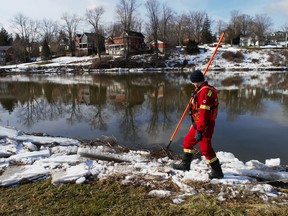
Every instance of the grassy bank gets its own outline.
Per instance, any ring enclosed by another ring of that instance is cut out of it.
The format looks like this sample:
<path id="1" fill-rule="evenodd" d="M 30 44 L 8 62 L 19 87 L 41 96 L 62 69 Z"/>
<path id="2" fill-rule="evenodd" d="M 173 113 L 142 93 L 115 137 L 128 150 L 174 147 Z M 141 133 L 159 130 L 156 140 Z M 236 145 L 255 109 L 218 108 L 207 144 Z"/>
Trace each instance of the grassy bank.
<path id="1" fill-rule="evenodd" d="M 94 215 L 158 215 L 253 215 L 287 215 L 288 210 L 288 206 L 262 204 L 260 203 L 249 203 L 248 198 L 246 203 L 237 203 L 236 201 L 220 202 L 215 198 L 200 194 L 187 198 L 185 202 L 177 205 L 172 203 L 170 198 L 157 198 L 148 196 L 149 189 L 141 186 L 125 186 L 115 182 L 109 182 L 91 181 L 90 183 L 78 185 L 76 184 L 68 184 L 57 186 L 53 186 L 49 179 L 27 184 L 23 184 L 16 187 L 0 188 L 0 215 Z"/>

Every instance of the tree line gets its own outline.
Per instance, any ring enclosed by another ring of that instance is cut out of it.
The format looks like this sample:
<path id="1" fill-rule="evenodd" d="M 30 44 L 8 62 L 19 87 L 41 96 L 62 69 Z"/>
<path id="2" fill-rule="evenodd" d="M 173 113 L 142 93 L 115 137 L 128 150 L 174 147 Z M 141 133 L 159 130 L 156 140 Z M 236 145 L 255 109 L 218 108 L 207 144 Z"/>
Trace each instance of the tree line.
<path id="1" fill-rule="evenodd" d="M 82 16 L 75 14 L 63 13 L 60 21 L 50 20 L 52 19 L 34 20 L 21 13 L 14 16 L 10 21 L 14 35 L 7 32 L 3 26 L 0 32 L 0 46 L 7 45 L 13 45 L 17 61 L 27 62 L 38 56 L 49 58 L 52 56 L 58 56 L 65 55 L 68 48 L 71 55 L 75 55 L 75 48 L 74 37 L 79 31 L 79 27 L 83 24 L 88 24 L 91 29 L 90 31 L 95 34 L 95 44 L 97 53 L 101 59 L 100 47 L 103 42 L 101 38 L 113 35 L 117 32 L 124 30 L 142 32 L 145 36 L 147 41 L 155 41 L 156 48 L 158 40 L 174 45 L 185 45 L 188 43 L 202 44 L 213 43 L 224 30 L 225 34 L 224 42 L 234 45 L 240 44 L 240 36 L 250 37 L 254 40 L 263 41 L 266 33 L 270 31 L 273 25 L 272 18 L 265 14 L 257 14 L 253 16 L 243 13 L 237 10 L 231 11 L 230 22 L 225 22 L 221 20 L 212 20 L 206 11 L 192 11 L 185 13 L 179 14 L 175 11 L 166 3 L 160 3 L 159 0 L 148 0 L 144 3 L 146 10 L 146 21 L 139 17 L 140 4 L 140 0 L 119 0 L 115 7 L 115 14 L 114 21 L 109 24 L 103 22 L 103 15 L 108 12 L 101 6 L 86 10 Z M 283 31 L 288 31 L 288 24 L 283 27 Z M 42 53 L 39 53 L 39 46 L 42 45 Z M 158 49 L 155 49 L 156 56 L 158 56 Z M 215 26 L 213 33 L 212 29 L 212 25 Z"/>

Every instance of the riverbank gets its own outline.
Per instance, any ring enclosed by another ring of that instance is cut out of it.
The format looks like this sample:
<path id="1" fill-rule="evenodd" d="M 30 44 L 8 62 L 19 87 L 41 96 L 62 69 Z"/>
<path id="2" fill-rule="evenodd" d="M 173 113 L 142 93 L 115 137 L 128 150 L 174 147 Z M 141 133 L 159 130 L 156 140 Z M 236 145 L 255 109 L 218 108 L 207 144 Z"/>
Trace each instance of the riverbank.
<path id="1" fill-rule="evenodd" d="M 62 137 L 53 137 L 46 134 L 28 134 L 13 128 L 0 126 L 0 187 L 18 186 L 24 183 L 31 183 L 47 179 L 55 186 L 59 186 L 63 184 L 89 184 L 95 181 L 105 181 L 113 179 L 123 185 L 138 185 L 149 188 L 148 194 L 155 197 L 165 197 L 175 204 L 180 204 L 190 197 L 199 194 L 204 194 L 224 203 L 230 200 L 245 202 L 250 196 L 254 201 L 270 204 L 277 203 L 282 205 L 288 203 L 288 193 L 287 189 L 288 167 L 281 164 L 280 158 L 267 159 L 265 164 L 253 159 L 245 163 L 237 159 L 231 152 L 217 152 L 217 156 L 221 162 L 225 178 L 209 180 L 208 176 L 210 169 L 204 157 L 196 155 L 191 164 L 191 170 L 187 172 L 173 169 L 171 165 L 178 161 L 178 157 L 167 150 L 160 148 L 154 151 L 132 150 L 118 146 L 115 137 L 104 137 L 90 141 L 84 141 Z"/>
<path id="2" fill-rule="evenodd" d="M 204 70 L 215 48 L 211 47 L 202 47 L 201 52 L 195 56 L 177 52 L 171 53 L 169 57 L 165 58 L 162 55 L 156 62 L 153 55 L 149 54 L 130 56 L 128 60 L 126 60 L 122 57 L 118 56 L 102 56 L 101 63 L 97 56 L 73 57 L 61 57 L 46 61 L 40 61 L 15 65 L 1 66 L 0 71 L 2 73 L 67 73 L 84 72 L 107 73 L 134 73 L 157 72 L 191 72 L 196 68 Z M 220 47 L 209 69 L 216 71 L 275 71 L 288 70 L 288 51 L 285 49 L 249 49 L 230 47 Z"/>

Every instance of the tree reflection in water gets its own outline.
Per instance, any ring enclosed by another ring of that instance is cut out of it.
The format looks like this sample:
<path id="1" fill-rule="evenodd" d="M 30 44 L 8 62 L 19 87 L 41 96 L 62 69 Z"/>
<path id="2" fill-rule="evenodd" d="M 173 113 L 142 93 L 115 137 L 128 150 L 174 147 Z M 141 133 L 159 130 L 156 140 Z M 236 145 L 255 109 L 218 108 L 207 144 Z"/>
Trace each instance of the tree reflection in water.
<path id="1" fill-rule="evenodd" d="M 90 139 L 97 138 L 102 135 L 113 135 L 122 144 L 132 147 L 136 147 L 157 142 L 166 146 L 173 131 L 186 106 L 192 91 L 192 87 L 187 74 L 136 74 L 114 75 L 65 75 L 52 77 L 48 75 L 26 76 L 21 76 L 15 81 L 14 76 L 0 76 L 0 95 L 1 125 L 10 125 L 15 126 L 20 130 L 34 132 L 41 132 L 53 135 L 62 135 L 77 138 Z M 273 130 L 277 131 L 288 128 L 288 117 L 287 113 L 288 107 L 288 73 L 275 73 L 267 74 L 265 78 L 259 75 L 248 77 L 242 77 L 238 74 L 225 78 L 211 74 L 207 77 L 216 87 L 219 91 L 219 110 L 222 116 L 221 121 L 217 122 L 219 132 L 227 133 L 231 140 L 237 145 L 237 137 L 242 135 L 233 124 L 243 122 L 249 126 L 253 118 L 260 122 L 268 119 L 269 124 L 277 124 Z M 179 148 L 183 137 L 191 124 L 188 116 L 175 138 L 175 143 L 179 143 L 172 148 Z M 215 139 L 225 147 L 225 139 L 218 134 Z M 251 129 L 251 136 L 259 130 L 258 126 Z M 280 139 L 288 139 L 287 134 L 279 135 Z M 265 144 L 265 136 L 259 141 Z M 250 116 L 250 120 L 245 118 L 243 116 Z M 227 128 L 223 132 L 220 127 Z M 58 129 L 63 127 L 63 133 Z"/>

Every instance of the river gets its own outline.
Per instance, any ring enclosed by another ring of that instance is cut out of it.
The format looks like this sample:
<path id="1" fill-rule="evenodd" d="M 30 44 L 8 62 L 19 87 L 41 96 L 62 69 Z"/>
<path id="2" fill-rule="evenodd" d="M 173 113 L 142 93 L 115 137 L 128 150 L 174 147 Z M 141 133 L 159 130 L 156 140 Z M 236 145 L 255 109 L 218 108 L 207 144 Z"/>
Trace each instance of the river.
<path id="1" fill-rule="evenodd" d="M 22 131 L 34 133 L 43 133 L 55 136 L 62 136 L 87 140 L 99 138 L 103 136 L 114 136 L 118 144 L 124 146 L 135 149 L 147 149 L 161 146 L 166 148 L 173 132 L 188 102 L 193 88 L 189 81 L 189 74 L 179 73 L 96 74 L 65 74 L 1 75 L 0 80 L 0 126 L 12 126 Z M 287 72 L 250 72 L 210 72 L 206 79 L 219 90 L 219 112 L 213 139 L 213 144 L 215 151 L 231 152 L 242 161 L 257 160 L 265 163 L 265 159 L 280 158 L 282 164 L 288 164 L 288 76 Z M 170 147 L 173 152 L 182 153 L 182 140 L 191 123 L 188 115 L 182 123 Z"/>

